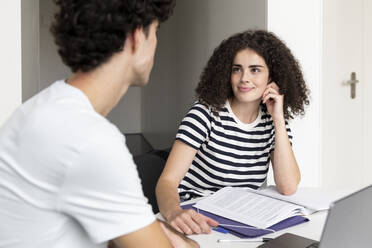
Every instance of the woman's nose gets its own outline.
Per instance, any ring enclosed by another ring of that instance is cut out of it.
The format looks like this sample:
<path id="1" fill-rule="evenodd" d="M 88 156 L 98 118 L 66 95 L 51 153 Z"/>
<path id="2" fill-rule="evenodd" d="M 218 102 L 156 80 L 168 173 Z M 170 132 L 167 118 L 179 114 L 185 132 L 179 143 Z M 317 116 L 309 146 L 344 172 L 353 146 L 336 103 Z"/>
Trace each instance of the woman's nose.
<path id="1" fill-rule="evenodd" d="M 246 83 L 250 81 L 250 77 L 249 72 L 245 71 L 242 73 L 242 77 L 241 80 L 242 82 L 246 82 Z"/>

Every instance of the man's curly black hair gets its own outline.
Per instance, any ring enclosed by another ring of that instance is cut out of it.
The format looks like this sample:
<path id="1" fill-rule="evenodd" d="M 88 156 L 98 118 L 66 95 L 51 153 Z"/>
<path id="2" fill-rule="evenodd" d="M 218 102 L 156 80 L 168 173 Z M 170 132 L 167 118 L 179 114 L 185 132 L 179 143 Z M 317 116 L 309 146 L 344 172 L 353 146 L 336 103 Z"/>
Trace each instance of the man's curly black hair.
<path id="1" fill-rule="evenodd" d="M 308 99 L 309 91 L 305 83 L 301 69 L 299 64 L 287 46 L 277 37 L 273 33 L 262 30 L 249 30 L 244 32 L 238 33 L 226 39 L 216 48 L 200 76 L 200 80 L 196 89 L 196 94 L 200 102 L 209 105 L 215 113 L 222 108 L 226 101 L 234 96 L 231 85 L 231 79 L 232 65 L 236 54 L 240 51 L 248 48 L 253 50 L 264 59 L 268 67 L 270 81 L 274 82 L 279 86 L 280 94 L 284 94 L 284 114 L 286 119 L 292 119 L 294 115 L 304 115 L 304 105 L 310 104 Z"/>
<path id="2" fill-rule="evenodd" d="M 143 27 L 147 35 L 149 25 L 156 19 L 161 23 L 168 19 L 172 12 L 175 5 L 175 0 L 53 0 L 60 8 L 59 12 L 55 15 L 55 20 L 51 28 L 51 31 L 55 38 L 55 42 L 59 48 L 58 51 L 64 63 L 74 72 L 80 71 L 84 72 L 91 71 L 107 61 L 115 53 L 122 51 L 127 35 L 139 27 Z"/>

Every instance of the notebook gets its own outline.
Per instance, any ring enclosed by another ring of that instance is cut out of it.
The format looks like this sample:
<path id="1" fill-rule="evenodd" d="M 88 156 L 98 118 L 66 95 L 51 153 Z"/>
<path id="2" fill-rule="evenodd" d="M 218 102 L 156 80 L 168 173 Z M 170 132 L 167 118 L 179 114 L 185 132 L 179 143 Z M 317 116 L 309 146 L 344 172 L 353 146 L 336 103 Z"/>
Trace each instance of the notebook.
<path id="1" fill-rule="evenodd" d="M 294 203 L 259 194 L 253 191 L 242 188 L 224 187 L 213 194 L 202 199 L 196 203 L 195 208 L 220 216 L 261 229 L 270 229 L 270 227 L 278 223 L 291 217 L 308 215 L 316 211 Z"/>
<path id="2" fill-rule="evenodd" d="M 293 226 L 310 221 L 306 217 L 300 216 L 294 216 L 286 219 L 280 222 L 265 229 L 258 228 L 236 221 L 220 216 L 216 215 L 200 209 L 195 208 L 193 204 L 180 206 L 184 209 L 189 209 L 191 208 L 198 212 L 219 222 L 219 227 L 221 227 L 231 234 L 241 238 L 252 238 L 262 236 L 271 233 Z"/>

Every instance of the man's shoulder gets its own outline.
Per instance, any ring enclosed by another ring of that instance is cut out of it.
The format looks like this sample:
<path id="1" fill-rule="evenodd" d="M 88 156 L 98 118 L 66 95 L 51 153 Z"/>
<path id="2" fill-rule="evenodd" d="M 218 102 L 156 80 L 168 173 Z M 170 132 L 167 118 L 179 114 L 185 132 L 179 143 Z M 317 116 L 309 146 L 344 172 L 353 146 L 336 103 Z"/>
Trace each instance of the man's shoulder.
<path id="1" fill-rule="evenodd" d="M 90 140 L 99 139 L 103 141 L 115 138 L 123 139 L 121 134 L 117 127 L 108 121 L 107 119 L 96 112 L 85 95 L 81 92 L 71 86 L 65 85 L 58 81 L 42 92 L 41 92 L 28 102 L 25 103 L 18 112 L 18 122 L 22 122 L 20 126 L 22 126 L 22 132 L 37 140 L 48 142 L 51 146 L 54 143 L 62 144 L 64 143 L 77 146 Z"/>

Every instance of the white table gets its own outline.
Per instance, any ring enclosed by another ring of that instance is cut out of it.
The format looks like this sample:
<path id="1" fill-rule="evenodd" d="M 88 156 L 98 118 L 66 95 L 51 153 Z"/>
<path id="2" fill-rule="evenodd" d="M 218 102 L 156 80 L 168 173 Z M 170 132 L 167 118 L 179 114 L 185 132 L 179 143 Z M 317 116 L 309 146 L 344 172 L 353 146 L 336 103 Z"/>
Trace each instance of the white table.
<path id="1" fill-rule="evenodd" d="M 261 237 L 275 238 L 276 237 L 287 232 L 292 233 L 316 240 L 320 240 L 323 228 L 327 215 L 327 211 L 321 211 L 313 214 L 309 216 L 306 216 L 310 221 L 273 233 L 262 236 Z M 262 242 L 225 242 L 219 243 L 217 239 L 240 239 L 232 234 L 226 234 L 211 230 L 213 231 L 209 234 L 189 235 L 188 237 L 198 242 L 201 248 L 254 248 L 262 244 Z M 191 200 L 182 204 L 187 204 L 195 202 L 195 200 Z M 164 220 L 160 213 L 158 213 L 157 217 Z"/>
<path id="2" fill-rule="evenodd" d="M 323 228 L 326 220 L 327 212 L 329 211 L 320 211 L 308 216 L 306 216 L 310 221 L 273 233 L 262 236 L 261 237 L 275 238 L 285 233 L 291 233 L 295 234 L 319 241 L 321 237 Z M 255 248 L 263 243 L 261 242 L 227 242 L 219 243 L 217 239 L 240 239 L 233 235 L 213 231 L 209 234 L 189 235 L 188 237 L 198 242 L 201 248 Z M 354 191 L 350 189 L 339 189 L 329 192 L 333 199 L 338 199 Z M 193 203 L 200 199 L 196 199 L 182 203 L 182 204 L 188 204 Z M 158 212 L 157 217 L 163 219 L 163 217 Z"/>
<path id="3" fill-rule="evenodd" d="M 269 234 L 261 237 L 274 238 L 282 234 L 287 232 L 292 233 L 316 240 L 320 240 L 324 224 L 326 219 L 327 211 L 321 211 L 306 217 L 310 219 L 310 221 L 305 223 L 282 230 L 275 233 Z M 189 237 L 193 239 L 198 242 L 201 248 L 253 248 L 259 246 L 262 242 L 228 242 L 218 243 L 217 240 L 220 239 L 239 239 L 239 238 L 230 234 L 226 234 L 214 231 L 210 234 L 190 235 Z"/>

